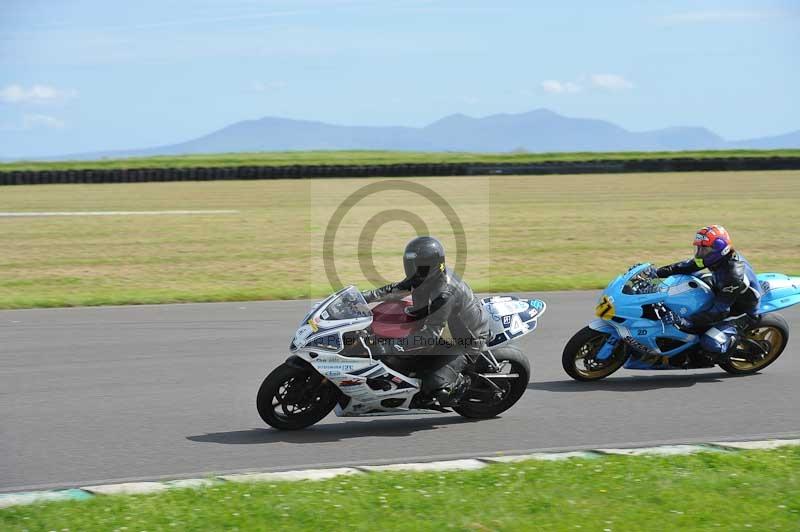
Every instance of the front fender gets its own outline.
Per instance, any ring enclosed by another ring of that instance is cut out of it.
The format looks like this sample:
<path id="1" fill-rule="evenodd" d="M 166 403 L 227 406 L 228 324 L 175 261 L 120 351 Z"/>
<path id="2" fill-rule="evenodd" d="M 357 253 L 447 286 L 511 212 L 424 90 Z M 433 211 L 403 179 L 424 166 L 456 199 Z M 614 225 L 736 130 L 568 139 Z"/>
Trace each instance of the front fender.
<path id="1" fill-rule="evenodd" d="M 602 319 L 596 319 L 589 323 L 588 327 L 596 331 L 609 335 L 606 341 L 595 355 L 598 360 L 607 360 L 613 353 L 613 352 L 621 338 L 616 327 Z"/>
<path id="2" fill-rule="evenodd" d="M 612 335 L 618 336 L 616 328 L 605 320 L 601 319 L 595 319 L 588 324 L 588 327 L 596 331 Z"/>
<path id="3" fill-rule="evenodd" d="M 310 363 L 297 355 L 292 355 L 286 359 L 285 364 L 290 367 L 297 369 L 304 370 L 312 367 Z"/>

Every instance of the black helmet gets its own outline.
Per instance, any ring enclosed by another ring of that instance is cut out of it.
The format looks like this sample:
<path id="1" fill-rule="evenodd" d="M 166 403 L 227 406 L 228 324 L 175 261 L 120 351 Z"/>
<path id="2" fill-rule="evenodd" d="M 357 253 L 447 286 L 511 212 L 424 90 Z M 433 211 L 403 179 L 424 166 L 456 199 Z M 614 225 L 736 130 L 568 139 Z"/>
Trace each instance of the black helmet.
<path id="1" fill-rule="evenodd" d="M 422 236 L 412 239 L 406 246 L 403 257 L 403 262 L 406 278 L 411 280 L 413 286 L 420 286 L 427 278 L 444 271 L 445 267 L 445 251 L 441 242 L 434 238 L 429 236 Z"/>

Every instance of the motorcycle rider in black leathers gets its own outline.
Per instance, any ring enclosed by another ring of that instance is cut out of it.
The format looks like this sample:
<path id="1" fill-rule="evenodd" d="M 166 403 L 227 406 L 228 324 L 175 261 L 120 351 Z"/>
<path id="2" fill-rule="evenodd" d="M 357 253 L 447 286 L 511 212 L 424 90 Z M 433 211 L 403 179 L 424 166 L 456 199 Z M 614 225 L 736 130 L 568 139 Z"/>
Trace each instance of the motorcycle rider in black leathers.
<path id="1" fill-rule="evenodd" d="M 658 277 L 663 278 L 678 274 L 692 274 L 708 267 L 711 273 L 711 284 L 715 297 L 711 308 L 688 317 L 674 317 L 675 325 L 686 332 L 701 334 L 700 344 L 704 351 L 716 356 L 716 362 L 728 362 L 731 349 L 736 343 L 739 333 L 757 321 L 761 289 L 753 269 L 745 259 L 733 249 L 731 237 L 723 226 L 713 225 L 701 229 L 697 232 L 694 243 L 696 250 L 695 258 L 662 267 L 657 270 Z"/>
<path id="2" fill-rule="evenodd" d="M 378 342 L 378 353 L 409 364 L 422 377 L 422 395 L 427 398 L 436 399 L 440 406 L 451 406 L 457 402 L 470 386 L 470 378 L 461 373 L 469 361 L 467 357 L 477 356 L 483 351 L 490 336 L 488 317 L 468 285 L 459 278 L 445 265 L 445 248 L 436 238 L 423 236 L 410 241 L 404 250 L 403 261 L 406 278 L 402 281 L 362 293 L 368 302 L 402 298 L 410 293 L 413 304 L 406 309 L 406 314 L 423 322 L 420 330 L 404 339 Z"/>

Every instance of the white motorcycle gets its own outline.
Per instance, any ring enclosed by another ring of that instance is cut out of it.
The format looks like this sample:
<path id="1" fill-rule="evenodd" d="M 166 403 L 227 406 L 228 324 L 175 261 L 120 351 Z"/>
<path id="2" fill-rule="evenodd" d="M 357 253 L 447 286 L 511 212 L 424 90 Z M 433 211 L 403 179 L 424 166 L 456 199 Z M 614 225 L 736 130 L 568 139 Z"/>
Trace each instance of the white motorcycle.
<path id="1" fill-rule="evenodd" d="M 431 399 L 420 394 L 421 381 L 412 370 L 399 371 L 383 360 L 374 358 L 371 347 L 381 340 L 406 337 L 418 330 L 420 323 L 407 315 L 403 309 L 411 304 L 410 300 L 385 301 L 371 309 L 357 288 L 349 285 L 315 305 L 301 323 L 290 344 L 291 356 L 265 378 L 257 395 L 257 410 L 266 423 L 278 429 L 295 430 L 314 425 L 334 409 L 337 416 L 351 417 L 450 412 Z M 491 317 L 492 335 L 486 350 L 468 364 L 463 373 L 470 377 L 470 386 L 452 410 L 467 418 L 482 419 L 496 416 L 513 406 L 525 392 L 530 376 L 530 363 L 519 349 L 507 344 L 536 329 L 538 318 L 546 311 L 546 303 L 537 299 L 523 299 L 511 296 L 496 296 L 482 299 L 483 306 Z"/>

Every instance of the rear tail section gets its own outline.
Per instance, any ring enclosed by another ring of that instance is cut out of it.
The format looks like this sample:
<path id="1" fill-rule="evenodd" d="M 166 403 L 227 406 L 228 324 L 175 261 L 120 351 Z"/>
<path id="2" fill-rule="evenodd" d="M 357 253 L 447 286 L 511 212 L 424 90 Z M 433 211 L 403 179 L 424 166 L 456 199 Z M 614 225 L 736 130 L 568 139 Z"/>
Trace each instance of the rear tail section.
<path id="1" fill-rule="evenodd" d="M 800 277 L 792 277 L 778 273 L 766 273 L 757 275 L 762 293 L 759 309 L 760 313 L 767 313 L 776 311 L 800 303 Z"/>

